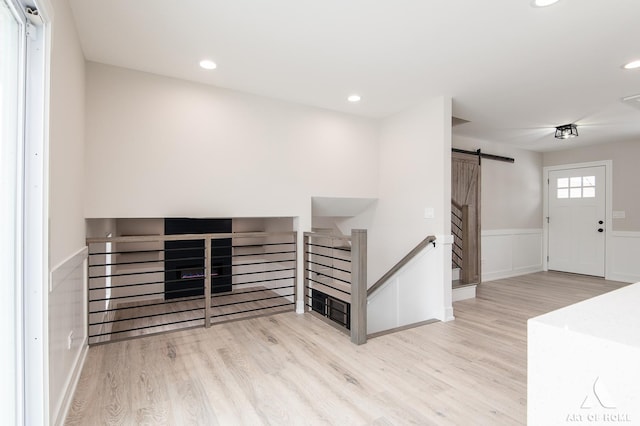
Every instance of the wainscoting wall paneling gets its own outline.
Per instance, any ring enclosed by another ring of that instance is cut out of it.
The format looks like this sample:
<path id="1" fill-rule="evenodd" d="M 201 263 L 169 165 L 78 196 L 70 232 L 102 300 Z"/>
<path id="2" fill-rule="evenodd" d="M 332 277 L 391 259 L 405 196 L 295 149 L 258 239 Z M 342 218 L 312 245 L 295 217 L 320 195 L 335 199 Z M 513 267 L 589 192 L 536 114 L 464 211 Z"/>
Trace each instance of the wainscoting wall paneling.
<path id="1" fill-rule="evenodd" d="M 71 401 L 87 352 L 86 318 L 87 258 L 88 251 L 87 247 L 83 247 L 51 270 L 50 277 L 49 311 L 49 416 L 51 424 L 62 424 Z"/>
<path id="2" fill-rule="evenodd" d="M 503 230 L 492 230 L 482 231 L 481 236 L 482 258 L 482 281 L 489 281 L 527 274 L 543 270 L 542 253 L 543 229 L 505 229 Z"/>

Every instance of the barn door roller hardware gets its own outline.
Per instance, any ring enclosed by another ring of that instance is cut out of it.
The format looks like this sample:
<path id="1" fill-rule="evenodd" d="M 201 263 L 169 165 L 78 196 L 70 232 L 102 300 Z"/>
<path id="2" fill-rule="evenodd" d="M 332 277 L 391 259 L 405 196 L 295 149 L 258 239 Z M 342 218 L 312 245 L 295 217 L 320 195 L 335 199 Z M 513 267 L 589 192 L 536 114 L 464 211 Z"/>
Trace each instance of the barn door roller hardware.
<path id="1" fill-rule="evenodd" d="M 452 152 L 459 153 L 474 155 L 477 155 L 479 163 L 480 164 L 482 158 L 493 160 L 506 162 L 510 163 L 514 163 L 515 159 L 513 158 L 502 156 L 490 154 L 482 153 L 480 149 L 473 151 L 465 150 L 454 148 L 452 148 Z"/>

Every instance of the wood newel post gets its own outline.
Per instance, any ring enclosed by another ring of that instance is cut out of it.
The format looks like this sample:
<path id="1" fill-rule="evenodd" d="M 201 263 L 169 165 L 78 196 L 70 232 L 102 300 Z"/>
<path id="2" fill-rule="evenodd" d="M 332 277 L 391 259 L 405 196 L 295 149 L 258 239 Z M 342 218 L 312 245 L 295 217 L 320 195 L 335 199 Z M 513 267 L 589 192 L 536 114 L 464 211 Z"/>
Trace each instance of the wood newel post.
<path id="1" fill-rule="evenodd" d="M 205 313 L 204 324 L 205 328 L 209 328 L 211 324 L 211 277 L 212 273 L 211 268 L 211 238 L 206 236 L 205 241 L 205 265 L 204 296 L 204 301 Z"/>
<path id="2" fill-rule="evenodd" d="M 303 281 L 302 302 L 303 310 L 305 313 L 308 309 L 306 306 L 309 295 L 309 271 L 308 273 L 309 265 L 309 249 L 310 237 L 307 235 L 303 235 L 303 245 L 302 249 L 303 253 L 303 265 L 302 269 L 303 273 Z"/>
<path id="3" fill-rule="evenodd" d="M 297 308 L 298 302 L 298 298 L 300 294 L 299 290 L 298 275 L 298 235 L 297 231 L 294 231 L 292 236 L 293 240 L 294 263 L 293 274 L 293 280 L 294 294 L 293 298 L 294 308 L 294 312 Z"/>
<path id="4" fill-rule="evenodd" d="M 466 205 L 462 209 L 462 239 L 463 243 L 462 252 L 462 276 L 461 278 L 463 283 L 476 283 L 478 279 L 477 252 L 477 234 L 475 212 L 474 206 Z"/>
<path id="5" fill-rule="evenodd" d="M 367 230 L 355 229 L 351 233 L 352 248 L 351 265 L 351 308 L 350 317 L 351 321 L 350 325 L 351 341 L 356 344 L 361 344 L 366 343 L 367 339 Z"/>

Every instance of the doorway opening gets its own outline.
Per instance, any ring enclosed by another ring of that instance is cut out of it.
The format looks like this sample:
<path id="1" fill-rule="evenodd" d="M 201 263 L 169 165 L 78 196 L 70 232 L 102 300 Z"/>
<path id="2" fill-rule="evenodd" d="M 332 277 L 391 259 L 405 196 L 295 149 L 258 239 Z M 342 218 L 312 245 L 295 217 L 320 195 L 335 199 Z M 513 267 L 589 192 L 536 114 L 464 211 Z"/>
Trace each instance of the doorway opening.
<path id="1" fill-rule="evenodd" d="M 454 241 L 452 250 L 453 288 L 476 285 L 482 281 L 481 260 L 481 165 L 483 159 L 511 163 L 515 162 L 514 158 L 485 153 L 479 149 L 472 151 L 456 148 L 452 148 L 451 185 L 451 225 Z"/>
<path id="2" fill-rule="evenodd" d="M 480 259 L 481 254 L 480 237 L 481 223 L 480 188 L 481 178 L 480 157 L 475 153 L 452 152 L 451 183 L 451 223 L 454 240 L 452 252 L 452 267 L 454 271 L 454 277 L 458 275 L 458 285 L 464 285 L 478 284 L 481 280 Z"/>

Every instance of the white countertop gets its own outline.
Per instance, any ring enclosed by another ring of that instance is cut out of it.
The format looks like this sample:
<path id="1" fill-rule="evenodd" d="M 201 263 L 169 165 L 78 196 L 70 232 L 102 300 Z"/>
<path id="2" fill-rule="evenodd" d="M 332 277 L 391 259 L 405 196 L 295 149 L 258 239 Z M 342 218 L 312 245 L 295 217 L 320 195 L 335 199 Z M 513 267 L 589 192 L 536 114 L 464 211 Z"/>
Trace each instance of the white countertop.
<path id="1" fill-rule="evenodd" d="M 578 333 L 634 347 L 640 348 L 640 282 L 610 292 L 531 319 L 529 321 L 552 327 L 562 328 L 569 332 Z"/>

